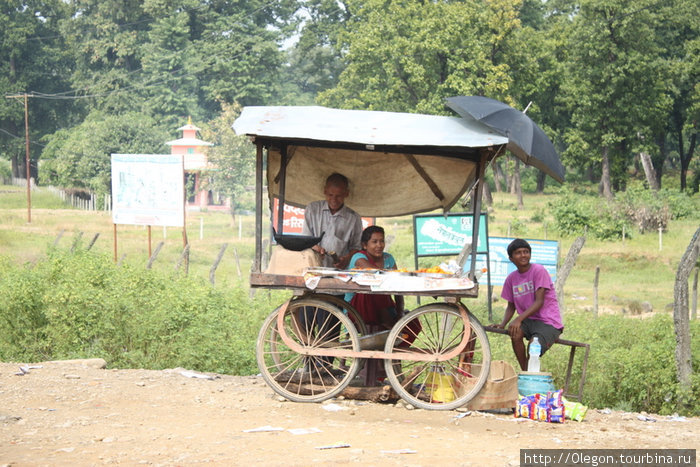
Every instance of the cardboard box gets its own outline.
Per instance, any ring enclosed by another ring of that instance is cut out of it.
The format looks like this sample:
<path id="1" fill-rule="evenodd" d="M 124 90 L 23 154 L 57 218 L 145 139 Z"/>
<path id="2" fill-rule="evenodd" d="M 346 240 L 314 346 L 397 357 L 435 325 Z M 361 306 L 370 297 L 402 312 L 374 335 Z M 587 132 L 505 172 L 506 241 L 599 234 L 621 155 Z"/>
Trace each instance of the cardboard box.
<path id="1" fill-rule="evenodd" d="M 470 401 L 466 405 L 469 410 L 484 410 L 506 408 L 515 408 L 518 397 L 518 376 L 512 366 L 508 362 L 497 360 L 491 362 L 489 374 L 487 381 L 478 394 Z M 467 392 L 470 388 L 469 383 L 464 378 L 460 377 L 460 383 L 457 388 L 458 396 Z"/>
<path id="2" fill-rule="evenodd" d="M 268 274 L 293 275 L 302 276 L 306 268 L 319 267 L 321 263 L 319 254 L 310 248 L 302 251 L 296 251 L 288 250 L 278 245 L 273 247 L 270 261 L 267 270 L 264 272 Z"/>

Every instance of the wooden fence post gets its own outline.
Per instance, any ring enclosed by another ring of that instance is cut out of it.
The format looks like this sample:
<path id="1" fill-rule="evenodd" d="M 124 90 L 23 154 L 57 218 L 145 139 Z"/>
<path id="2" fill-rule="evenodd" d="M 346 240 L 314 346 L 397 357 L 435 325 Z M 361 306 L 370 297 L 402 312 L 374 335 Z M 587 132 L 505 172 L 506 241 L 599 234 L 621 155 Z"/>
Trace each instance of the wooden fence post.
<path id="1" fill-rule="evenodd" d="M 87 247 L 87 251 L 89 251 L 94 245 L 100 235 L 99 232 L 95 234 Z"/>
<path id="2" fill-rule="evenodd" d="M 162 242 L 159 242 L 155 250 L 149 259 L 146 266 L 146 269 L 151 269 L 152 265 L 155 261 L 160 251 L 164 244 L 163 240 Z"/>
<path id="3" fill-rule="evenodd" d="M 215 283 L 215 273 L 218 266 L 221 260 L 228 245 L 229 244 L 225 243 L 222 246 L 218 255 L 210 270 L 209 278 L 212 285 L 216 284 Z"/>
<path id="4" fill-rule="evenodd" d="M 594 287 L 593 308 L 594 316 L 598 316 L 598 297 L 599 299 L 598 292 L 598 291 L 600 267 L 597 265 L 596 267 L 594 281 Z"/>
<path id="5" fill-rule="evenodd" d="M 697 313 L 698 291 L 698 273 L 700 269 L 696 267 L 695 270 L 692 289 L 692 301 L 691 316 L 694 321 L 697 317 Z"/>
<path id="6" fill-rule="evenodd" d="M 82 237 L 83 233 L 81 230 L 76 236 L 72 244 L 70 252 L 73 253 L 78 246 L 79 243 Z"/>
<path id="7" fill-rule="evenodd" d="M 585 242 L 586 238 L 585 236 L 581 236 L 576 238 L 572 245 L 562 266 L 558 272 L 555 287 L 557 298 L 562 311 L 564 308 L 564 298 L 563 291 L 564 285 L 575 263 L 577 257 Z"/>
<path id="8" fill-rule="evenodd" d="M 185 260 L 185 258 L 189 256 L 189 244 L 187 244 L 183 249 L 183 250 L 176 264 L 175 269 L 179 270 Z M 185 274 L 187 274 L 187 266 L 186 269 Z"/>
<path id="9" fill-rule="evenodd" d="M 57 236 L 53 244 L 55 246 L 57 246 L 65 231 L 65 229 L 62 229 Z"/>
<path id="10" fill-rule="evenodd" d="M 673 314 L 676 343 L 675 355 L 677 368 L 677 377 L 681 391 L 681 403 L 686 405 L 690 402 L 687 398 L 691 397 L 691 376 L 693 372 L 692 368 L 688 305 L 688 278 L 697 261 L 700 248 L 700 229 L 698 227 L 679 263 L 674 286 L 674 305 Z"/>
<path id="11" fill-rule="evenodd" d="M 239 279 L 242 275 L 240 264 L 240 260 L 236 248 L 233 249 L 237 268 Z"/>

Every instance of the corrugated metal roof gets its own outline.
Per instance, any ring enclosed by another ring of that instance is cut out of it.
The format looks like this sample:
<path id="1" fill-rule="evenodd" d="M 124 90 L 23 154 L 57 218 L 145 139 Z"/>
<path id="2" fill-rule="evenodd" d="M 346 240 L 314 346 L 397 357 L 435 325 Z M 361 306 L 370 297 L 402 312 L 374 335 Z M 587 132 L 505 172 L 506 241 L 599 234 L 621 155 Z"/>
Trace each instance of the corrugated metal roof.
<path id="1" fill-rule="evenodd" d="M 508 139 L 500 135 L 481 123 L 456 117 L 376 111 L 334 109 L 317 106 L 246 106 L 232 126 L 236 133 L 277 138 L 288 138 L 379 145 L 423 146 L 444 147 L 486 147 L 508 143 Z"/>

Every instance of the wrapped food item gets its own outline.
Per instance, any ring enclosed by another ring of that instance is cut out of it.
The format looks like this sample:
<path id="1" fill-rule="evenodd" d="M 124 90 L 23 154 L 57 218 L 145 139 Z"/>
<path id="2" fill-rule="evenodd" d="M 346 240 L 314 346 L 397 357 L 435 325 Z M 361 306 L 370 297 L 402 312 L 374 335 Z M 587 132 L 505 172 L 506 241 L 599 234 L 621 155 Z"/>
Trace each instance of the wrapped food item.
<path id="1" fill-rule="evenodd" d="M 538 397 L 537 402 L 535 406 L 534 419 L 538 421 L 542 421 L 549 422 L 549 417 L 550 407 L 548 403 L 548 399 L 545 397 Z"/>
<path id="2" fill-rule="evenodd" d="M 565 419 L 565 412 L 566 410 L 564 406 L 554 408 L 550 406 L 548 414 L 548 422 L 553 423 L 564 423 Z"/>
<path id="3" fill-rule="evenodd" d="M 577 402 L 570 401 L 563 399 L 565 409 L 566 417 L 571 420 L 578 421 L 583 421 L 587 412 L 587 406 Z"/>
<path id="4" fill-rule="evenodd" d="M 534 419 L 534 414 L 536 402 L 534 394 L 530 396 L 522 396 L 517 402 L 515 410 L 515 418 L 525 418 Z"/>

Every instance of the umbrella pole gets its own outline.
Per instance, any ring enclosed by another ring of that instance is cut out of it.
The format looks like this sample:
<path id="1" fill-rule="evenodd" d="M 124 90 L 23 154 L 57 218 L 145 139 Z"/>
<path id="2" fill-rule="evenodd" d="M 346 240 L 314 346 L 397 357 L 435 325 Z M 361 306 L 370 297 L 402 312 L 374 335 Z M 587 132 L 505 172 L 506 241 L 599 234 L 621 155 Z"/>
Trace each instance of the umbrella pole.
<path id="1" fill-rule="evenodd" d="M 481 201 L 482 196 L 485 171 L 488 160 L 488 150 L 481 150 L 481 157 L 477 167 L 478 175 L 475 193 L 474 191 L 472 242 L 470 272 L 469 276 L 471 280 L 475 280 L 475 273 L 478 248 L 479 229 L 480 225 Z"/>

